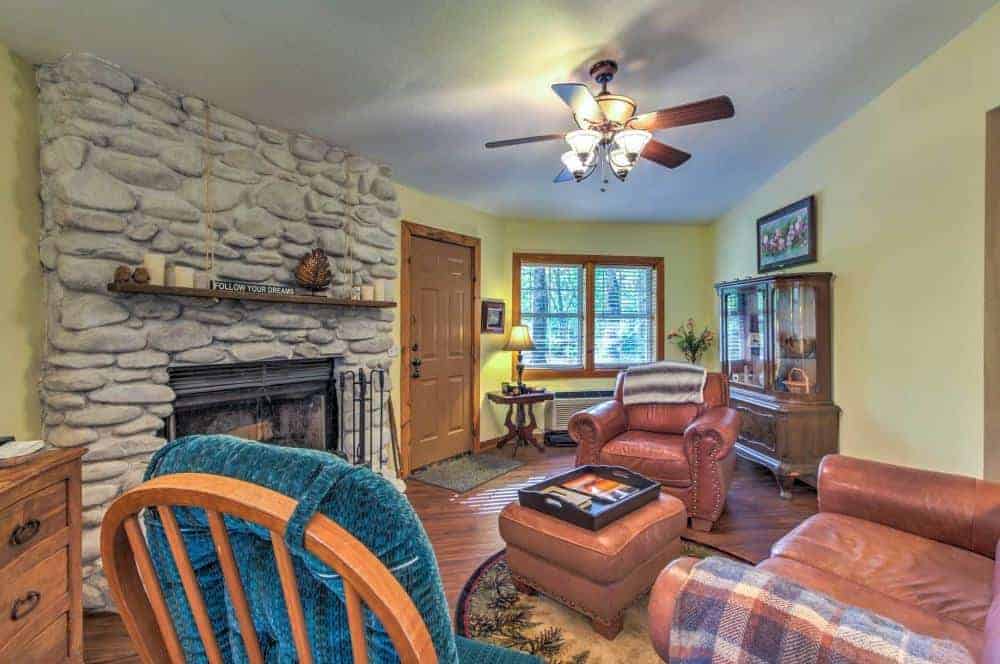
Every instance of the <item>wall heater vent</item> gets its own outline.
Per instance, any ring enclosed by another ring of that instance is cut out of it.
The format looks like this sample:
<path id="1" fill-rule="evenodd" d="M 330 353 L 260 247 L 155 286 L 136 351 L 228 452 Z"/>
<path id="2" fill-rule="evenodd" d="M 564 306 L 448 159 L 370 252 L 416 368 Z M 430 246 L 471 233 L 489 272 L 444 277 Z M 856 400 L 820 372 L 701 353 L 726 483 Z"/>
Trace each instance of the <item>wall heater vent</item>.
<path id="1" fill-rule="evenodd" d="M 553 400 L 547 410 L 546 427 L 546 433 L 567 432 L 569 420 L 575 413 L 612 398 L 613 392 L 609 390 L 594 390 L 588 391 L 556 392 Z"/>

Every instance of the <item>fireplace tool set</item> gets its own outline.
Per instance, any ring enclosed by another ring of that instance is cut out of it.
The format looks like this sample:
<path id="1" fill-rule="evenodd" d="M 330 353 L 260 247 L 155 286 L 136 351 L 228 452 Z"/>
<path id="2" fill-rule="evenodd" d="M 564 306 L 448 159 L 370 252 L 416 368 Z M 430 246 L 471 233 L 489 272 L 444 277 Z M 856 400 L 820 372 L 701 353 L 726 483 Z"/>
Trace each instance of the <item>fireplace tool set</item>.
<path id="1" fill-rule="evenodd" d="M 400 468 L 399 450 L 395 437 L 393 409 L 388 397 L 387 372 L 386 368 L 363 369 L 341 371 L 339 375 L 340 419 L 339 454 L 355 465 L 365 465 L 371 470 L 381 474 L 390 463 L 397 476 Z"/>

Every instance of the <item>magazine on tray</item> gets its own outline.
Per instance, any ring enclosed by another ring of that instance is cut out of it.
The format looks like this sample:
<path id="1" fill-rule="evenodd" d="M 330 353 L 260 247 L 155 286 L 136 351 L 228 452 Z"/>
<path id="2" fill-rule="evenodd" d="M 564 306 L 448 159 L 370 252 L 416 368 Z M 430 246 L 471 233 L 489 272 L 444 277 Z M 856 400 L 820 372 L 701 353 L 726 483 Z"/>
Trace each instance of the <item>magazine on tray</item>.
<path id="1" fill-rule="evenodd" d="M 638 488 L 613 479 L 601 477 L 594 473 L 587 473 L 563 482 L 560 486 L 591 497 L 601 502 L 612 503 L 622 500 L 639 491 Z"/>

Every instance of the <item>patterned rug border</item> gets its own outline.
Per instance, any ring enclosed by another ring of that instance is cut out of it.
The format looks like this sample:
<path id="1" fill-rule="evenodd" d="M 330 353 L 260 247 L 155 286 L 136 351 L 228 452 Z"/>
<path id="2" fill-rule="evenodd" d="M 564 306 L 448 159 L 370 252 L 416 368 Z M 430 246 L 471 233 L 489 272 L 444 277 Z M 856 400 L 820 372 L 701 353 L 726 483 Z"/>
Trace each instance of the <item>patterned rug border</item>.
<path id="1" fill-rule="evenodd" d="M 467 579 L 460 594 L 455 611 L 455 632 L 460 636 L 469 638 L 466 632 L 466 617 L 468 610 L 468 603 L 475 583 L 490 566 L 507 553 L 505 547 L 485 559 Z M 717 548 L 686 538 L 681 538 L 683 542 L 708 550 L 722 556 L 735 559 L 748 564 L 753 564 L 740 557 Z"/>

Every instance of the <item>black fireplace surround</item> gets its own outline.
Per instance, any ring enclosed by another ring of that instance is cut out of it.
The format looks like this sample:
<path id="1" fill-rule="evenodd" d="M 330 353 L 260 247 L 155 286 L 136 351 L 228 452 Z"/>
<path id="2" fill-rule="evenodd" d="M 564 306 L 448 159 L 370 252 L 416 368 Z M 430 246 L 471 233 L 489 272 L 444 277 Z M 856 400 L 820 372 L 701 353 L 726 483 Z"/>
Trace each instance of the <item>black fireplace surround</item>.
<path id="1" fill-rule="evenodd" d="M 334 451 L 338 449 L 338 415 L 335 370 L 339 358 L 319 358 L 174 367 L 168 369 L 171 389 L 176 393 L 173 415 L 166 422 L 166 437 L 171 440 L 190 434 L 227 434 L 278 445 Z"/>

